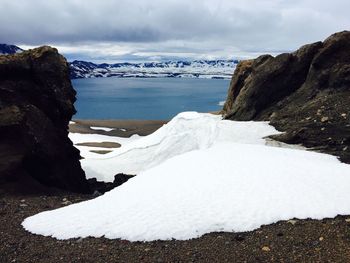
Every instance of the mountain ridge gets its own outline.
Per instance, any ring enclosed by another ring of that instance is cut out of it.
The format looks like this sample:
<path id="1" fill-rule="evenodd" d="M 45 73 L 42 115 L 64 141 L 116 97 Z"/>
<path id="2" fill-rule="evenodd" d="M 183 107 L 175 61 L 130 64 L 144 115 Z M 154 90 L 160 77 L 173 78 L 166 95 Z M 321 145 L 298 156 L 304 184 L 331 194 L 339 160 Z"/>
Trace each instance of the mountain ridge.
<path id="1" fill-rule="evenodd" d="M 0 55 L 6 55 L 20 53 L 24 50 L 15 45 L 1 44 L 0 45 Z"/>
<path id="2" fill-rule="evenodd" d="M 144 62 L 140 63 L 124 62 L 107 64 L 109 63 L 96 64 L 91 62 L 75 60 L 69 63 L 70 69 L 70 75 L 71 79 L 86 78 L 109 77 L 120 77 L 124 78 L 131 77 L 153 78 L 158 77 L 178 77 L 201 78 L 231 78 L 232 73 L 239 61 L 237 60 L 200 60 L 188 61 L 182 60 L 176 61 L 154 62 Z"/>
<path id="3" fill-rule="evenodd" d="M 131 78 L 129 77 L 146 78 L 168 77 L 175 78 L 200 78 L 223 79 L 230 79 L 235 68 L 240 61 L 236 59 L 223 60 L 225 59 L 212 60 L 204 59 L 190 61 L 186 60 L 182 60 L 158 62 L 129 62 L 107 63 L 97 63 L 81 60 L 76 60 L 69 62 L 70 74 L 71 79 L 89 78 L 110 77 Z M 23 52 L 24 50 L 15 45 L 5 44 L 0 44 L 0 55 L 8 55 Z"/>

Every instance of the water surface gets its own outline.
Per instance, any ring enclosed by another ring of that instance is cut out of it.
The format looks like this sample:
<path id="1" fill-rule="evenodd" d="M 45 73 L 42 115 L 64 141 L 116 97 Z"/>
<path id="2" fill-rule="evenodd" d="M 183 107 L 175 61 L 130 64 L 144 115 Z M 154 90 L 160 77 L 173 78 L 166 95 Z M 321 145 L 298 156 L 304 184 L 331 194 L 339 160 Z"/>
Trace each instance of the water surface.
<path id="1" fill-rule="evenodd" d="M 184 111 L 189 111 L 208 112 L 221 110 L 222 106 L 218 104 L 225 100 L 229 84 L 229 80 L 223 79 L 202 79 L 180 78 L 102 78 L 80 79 L 72 80 L 73 85 L 77 92 L 77 102 L 74 104 L 78 112 L 73 118 L 82 119 L 169 119 L 178 113 Z"/>

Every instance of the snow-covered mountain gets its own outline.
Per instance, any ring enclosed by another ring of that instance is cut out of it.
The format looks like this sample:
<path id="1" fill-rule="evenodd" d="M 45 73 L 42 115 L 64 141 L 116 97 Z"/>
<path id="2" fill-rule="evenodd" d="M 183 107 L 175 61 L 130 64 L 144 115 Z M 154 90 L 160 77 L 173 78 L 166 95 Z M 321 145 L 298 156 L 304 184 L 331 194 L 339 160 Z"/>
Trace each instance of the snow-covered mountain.
<path id="1" fill-rule="evenodd" d="M 140 63 L 125 63 L 105 64 L 107 63 L 99 64 L 83 61 L 78 61 L 76 60 L 69 63 L 71 72 L 71 79 L 83 78 L 106 77 L 145 77 L 143 78 L 152 77 L 178 77 L 201 78 L 231 78 L 234 70 L 239 60 L 207 60 L 185 61 L 150 62 Z"/>
<path id="2" fill-rule="evenodd" d="M 14 45 L 2 44 L 0 44 L 0 55 L 4 55 L 11 54 L 19 53 L 23 51 L 24 50 Z"/>

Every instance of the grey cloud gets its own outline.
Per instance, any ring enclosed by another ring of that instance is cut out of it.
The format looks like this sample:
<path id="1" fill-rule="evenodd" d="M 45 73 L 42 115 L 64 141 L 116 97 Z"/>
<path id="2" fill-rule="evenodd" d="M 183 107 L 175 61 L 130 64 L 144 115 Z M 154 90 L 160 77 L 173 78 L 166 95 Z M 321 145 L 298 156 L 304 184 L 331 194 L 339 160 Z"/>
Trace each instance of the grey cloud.
<path id="1" fill-rule="evenodd" d="M 297 0 L 293 1 L 285 0 L 254 0 L 248 1 L 218 0 L 106 0 L 102 1 L 82 0 L 0 0 L 0 42 L 32 46 L 46 44 L 75 48 L 67 53 L 77 56 L 80 48 L 84 45 L 91 45 L 91 51 L 84 54 L 93 57 L 93 48 L 97 52 L 95 56 L 100 58 L 104 56 L 98 48 L 100 43 L 105 43 L 116 48 L 123 47 L 129 50 L 114 57 L 134 57 L 138 53 L 170 53 L 187 53 L 191 56 L 206 54 L 228 55 L 232 52 L 243 54 L 266 52 L 276 52 L 280 50 L 292 50 L 305 43 L 323 39 L 334 32 L 350 28 L 350 17 L 347 12 L 350 8 L 350 1 L 346 0 Z M 105 57 L 113 55 L 105 53 Z"/>

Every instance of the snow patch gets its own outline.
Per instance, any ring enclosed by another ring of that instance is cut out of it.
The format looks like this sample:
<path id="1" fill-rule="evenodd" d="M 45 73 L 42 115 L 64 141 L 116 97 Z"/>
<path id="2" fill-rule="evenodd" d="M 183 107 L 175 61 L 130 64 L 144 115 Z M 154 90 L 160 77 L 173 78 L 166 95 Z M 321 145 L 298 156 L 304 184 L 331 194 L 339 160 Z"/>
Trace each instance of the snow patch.
<path id="1" fill-rule="evenodd" d="M 111 131 L 116 130 L 114 128 L 100 127 L 94 126 L 89 127 L 94 130 L 100 130 L 108 132 Z"/>
<path id="2" fill-rule="evenodd" d="M 222 120 L 221 116 L 203 113 L 191 112 L 184 112 L 179 114 L 166 124 L 152 134 L 135 140 L 125 144 L 121 141 L 122 146 L 105 155 L 81 160 L 82 168 L 84 169 L 87 178 L 95 178 L 99 181 L 112 182 L 115 174 L 121 173 L 130 174 L 137 174 L 155 166 L 174 156 L 198 149 L 205 149 L 221 142 L 236 142 L 258 144 L 265 144 L 263 137 L 274 134 L 280 133 L 266 122 L 235 122 L 227 120 Z"/>
<path id="3" fill-rule="evenodd" d="M 96 147 L 87 146 L 75 145 L 81 143 L 98 142 L 96 143 L 105 142 L 111 142 L 118 143 L 121 145 L 125 145 L 138 139 L 142 137 L 138 135 L 134 135 L 128 138 L 112 136 L 103 135 L 95 134 L 87 134 L 73 133 L 69 133 L 69 137 L 73 143 L 76 148 L 80 150 L 80 154 L 84 159 L 88 159 L 92 158 L 93 159 L 100 158 L 100 154 L 93 153 L 89 151 L 94 150 L 107 150 L 106 148 Z M 108 148 L 108 150 L 113 150 L 113 148 Z"/>
<path id="4" fill-rule="evenodd" d="M 114 142 L 119 143 L 123 145 L 136 140 L 143 137 L 136 134 L 128 138 L 114 136 L 95 134 L 87 134 L 73 133 L 69 133 L 69 137 L 73 143 L 73 144 L 89 142 Z"/>
<path id="5" fill-rule="evenodd" d="M 198 237 L 206 233 L 217 231 L 232 231 L 237 232 L 253 230 L 263 225 L 293 218 L 303 219 L 307 218 L 320 219 L 341 214 L 350 214 L 350 166 L 341 163 L 333 156 L 313 152 L 257 145 L 224 142 L 210 148 L 193 151 L 174 157 L 155 167 L 141 173 L 121 186 L 97 198 L 51 211 L 43 212 L 25 219 L 22 224 L 25 229 L 33 233 L 63 239 L 93 236 L 94 237 L 118 238 L 136 241 L 168 240 L 173 238 L 183 240 Z"/>
<path id="6" fill-rule="evenodd" d="M 196 61 L 172 61 L 162 62 L 140 63 L 134 63 L 96 64 L 84 61 L 74 61 L 69 63 L 72 78 L 83 78 L 106 77 L 120 77 L 125 78 L 132 77 L 155 78 L 160 77 L 183 78 L 197 78 L 220 79 L 230 79 L 239 60 L 198 60 Z"/>

